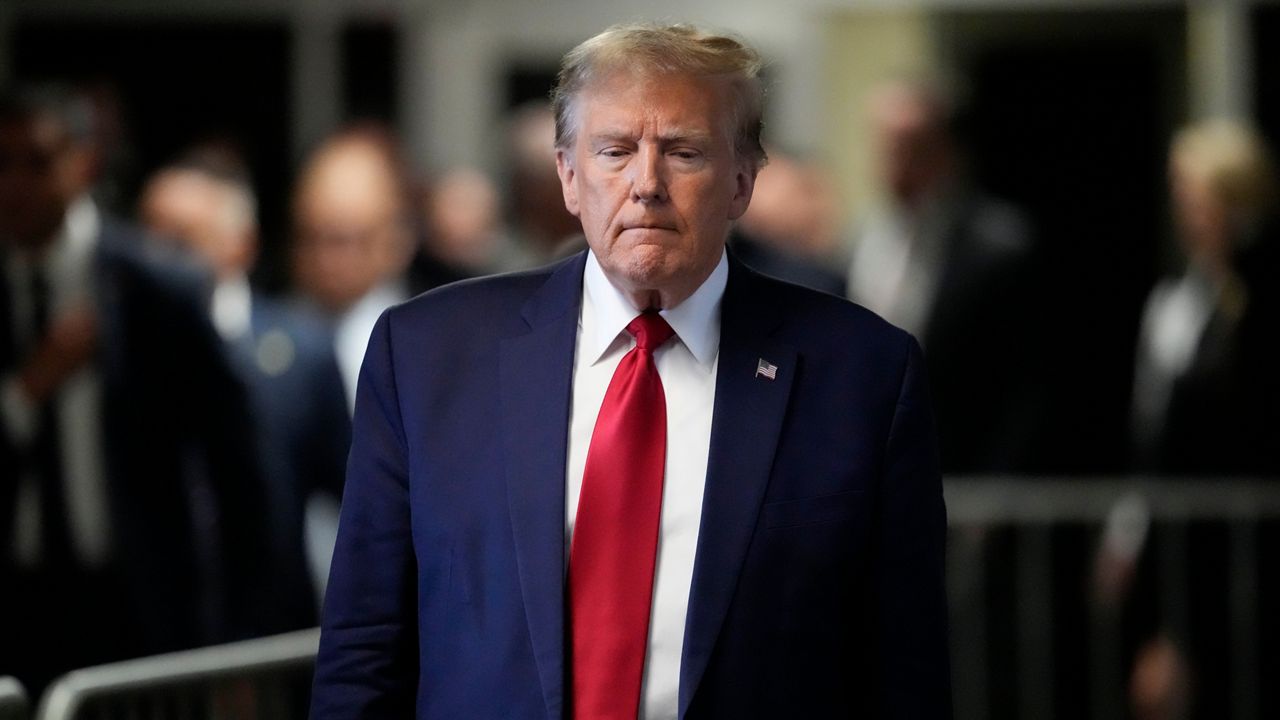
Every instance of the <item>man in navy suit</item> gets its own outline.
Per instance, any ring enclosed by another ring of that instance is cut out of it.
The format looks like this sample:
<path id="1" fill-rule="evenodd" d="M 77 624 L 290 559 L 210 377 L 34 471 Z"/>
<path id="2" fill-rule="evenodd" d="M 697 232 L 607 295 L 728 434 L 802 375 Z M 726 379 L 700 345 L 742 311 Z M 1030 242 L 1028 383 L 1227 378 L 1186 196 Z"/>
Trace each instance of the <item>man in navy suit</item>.
<path id="1" fill-rule="evenodd" d="M 581 219 L 590 250 L 546 269 L 446 286 L 386 312 L 374 331 L 362 372 L 339 536 L 326 603 L 312 717 L 539 718 L 950 717 L 950 697 L 942 571 L 945 523 L 935 439 L 919 349 L 912 338 L 850 302 L 757 275 L 725 253 L 730 224 L 745 211 L 761 163 L 759 58 L 739 41 L 685 26 L 612 27 L 566 55 L 556 91 L 558 168 L 567 208 Z"/>
<path id="2" fill-rule="evenodd" d="M 332 534 L 327 543 L 315 533 L 305 534 L 308 503 L 339 498 L 350 435 L 346 398 L 330 335 L 321 318 L 252 290 L 248 279 L 257 255 L 256 201 L 245 169 L 234 155 L 210 148 L 194 150 L 177 162 L 153 173 L 140 193 L 139 218 L 162 239 L 192 252 L 213 271 L 216 281 L 210 303 L 211 319 L 229 351 L 234 369 L 248 391 L 263 478 L 270 500 L 271 545 L 274 555 L 273 594 L 280 612 L 270 629 L 281 632 L 315 625 L 318 594 L 305 562 L 309 554 L 327 558 L 332 550 Z"/>

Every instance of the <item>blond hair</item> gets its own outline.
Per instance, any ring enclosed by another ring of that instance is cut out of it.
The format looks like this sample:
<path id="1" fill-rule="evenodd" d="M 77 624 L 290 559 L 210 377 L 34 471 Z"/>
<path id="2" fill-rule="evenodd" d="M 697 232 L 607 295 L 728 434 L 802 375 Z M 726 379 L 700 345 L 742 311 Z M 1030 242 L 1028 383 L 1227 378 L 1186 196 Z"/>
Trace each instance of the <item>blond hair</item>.
<path id="1" fill-rule="evenodd" d="M 627 24 L 613 26 L 577 46 L 564 56 L 552 95 L 556 124 L 556 148 L 567 149 L 575 142 L 577 129 L 576 104 L 579 94 L 595 79 L 610 72 L 627 71 L 650 75 L 674 73 L 698 76 L 729 76 L 734 99 L 735 151 L 739 158 L 749 160 L 757 170 L 765 164 L 767 157 L 761 142 L 763 91 L 759 78 L 762 62 L 757 52 L 736 38 L 711 33 L 687 24 Z"/>
<path id="2" fill-rule="evenodd" d="M 1227 211 L 1234 222 L 1247 225 L 1259 219 L 1270 211 L 1276 199 L 1277 182 L 1269 151 L 1263 138 L 1250 127 L 1232 121 L 1219 119 L 1200 122 L 1185 127 L 1176 133 L 1171 145 L 1170 160 L 1177 168 L 1203 180 L 1214 197 Z"/>

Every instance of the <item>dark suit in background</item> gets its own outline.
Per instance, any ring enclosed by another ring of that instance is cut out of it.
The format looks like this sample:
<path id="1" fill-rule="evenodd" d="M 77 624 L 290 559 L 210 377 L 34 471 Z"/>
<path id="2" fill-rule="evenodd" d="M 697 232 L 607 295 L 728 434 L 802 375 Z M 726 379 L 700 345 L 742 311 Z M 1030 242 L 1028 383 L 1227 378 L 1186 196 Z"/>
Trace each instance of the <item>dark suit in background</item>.
<path id="1" fill-rule="evenodd" d="M 845 293 L 846 281 L 844 277 L 814 262 L 781 251 L 735 228 L 731 235 L 728 243 L 738 258 L 747 266 L 763 274 L 834 295 L 842 297 Z"/>
<path id="2" fill-rule="evenodd" d="M 305 534 L 307 502 L 314 492 L 326 493 L 336 501 L 341 495 L 350 436 L 350 424 L 341 376 L 333 353 L 332 337 L 321 320 L 293 306 L 254 293 L 248 334 L 229 343 L 238 373 L 247 386 L 270 506 L 270 537 L 278 568 L 273 583 L 281 624 L 275 630 L 283 631 L 312 626 L 317 620 L 318 595 L 306 562 Z"/>
<path id="3" fill-rule="evenodd" d="M 1045 322 L 1037 294 L 1037 271 L 1028 219 L 1015 207 L 972 190 L 961 189 L 941 195 L 926 211 L 908 221 L 916 225 L 912 251 L 933 258 L 928 278 L 909 275 L 902 280 L 907 293 L 922 292 L 927 301 L 923 311 L 899 318 L 893 305 L 881 306 L 857 281 L 864 271 L 857 263 L 875 261 L 875 256 L 857 252 L 850 275 L 850 296 L 916 333 L 924 349 L 938 421 L 943 471 L 950 473 L 1020 472 L 1033 466 L 1042 441 L 1039 432 L 1044 405 L 1042 382 Z"/>
<path id="4" fill-rule="evenodd" d="M 100 234 L 92 261 L 93 302 L 99 334 L 94 364 L 100 378 L 104 473 L 112 550 L 106 567 L 90 570 L 75 562 L 32 568 L 17 567 L 7 551 L 0 563 L 0 621 L 6 628 L 0 647 L 0 670 L 15 674 L 34 689 L 73 666 L 251 636 L 271 617 L 267 588 L 265 508 L 243 387 L 237 381 L 203 309 L 204 283 L 192 270 L 154 253 L 138 233 L 107 221 Z M 15 514 L 14 482 L 0 483 L 0 533 L 11 539 Z M 18 469 L 19 457 L 5 435 L 0 441 L 0 466 Z M 2 368 L 7 375 L 23 361 L 8 342 Z M 6 285 L 3 322 L 7 326 L 12 295 Z"/>

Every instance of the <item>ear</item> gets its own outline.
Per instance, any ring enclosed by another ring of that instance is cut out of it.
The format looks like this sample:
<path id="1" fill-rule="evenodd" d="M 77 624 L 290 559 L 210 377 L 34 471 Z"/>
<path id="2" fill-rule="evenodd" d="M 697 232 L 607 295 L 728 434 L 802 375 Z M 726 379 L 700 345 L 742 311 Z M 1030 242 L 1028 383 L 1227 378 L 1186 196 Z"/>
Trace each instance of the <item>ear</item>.
<path id="1" fill-rule="evenodd" d="M 729 220 L 736 220 L 744 214 L 748 207 L 753 193 L 757 170 L 754 164 L 746 161 L 738 162 L 738 170 L 734 177 L 734 194 L 729 209 Z"/>
<path id="2" fill-rule="evenodd" d="M 561 148 L 556 150 L 556 161 L 557 173 L 561 183 L 563 196 L 566 209 L 574 216 L 579 216 L 579 204 L 575 181 L 576 175 L 572 160 L 567 152 Z"/>

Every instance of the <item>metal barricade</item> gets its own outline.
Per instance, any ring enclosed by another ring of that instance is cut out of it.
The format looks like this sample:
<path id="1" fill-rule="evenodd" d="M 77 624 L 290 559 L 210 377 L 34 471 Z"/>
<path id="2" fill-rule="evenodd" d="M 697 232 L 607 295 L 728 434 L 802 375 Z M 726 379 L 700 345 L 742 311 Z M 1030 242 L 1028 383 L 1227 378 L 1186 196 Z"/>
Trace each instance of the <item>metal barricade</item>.
<path id="1" fill-rule="evenodd" d="M 1260 529 L 1280 522 L 1280 482 L 1260 480 L 1179 480 L 1155 478 L 972 478 L 948 478 L 945 487 L 949 521 L 948 577 L 956 719 L 1077 717 L 1107 720 L 1130 717 L 1128 689 L 1135 643 L 1131 629 L 1134 585 L 1146 581 L 1146 598 L 1161 627 L 1182 638 L 1206 620 L 1221 630 L 1229 672 L 1210 668 L 1227 678 L 1219 689 L 1224 701 L 1212 717 L 1254 720 L 1260 717 L 1259 627 Z M 1099 558 L 1121 555 L 1118 585 L 1128 590 L 1108 596 L 1107 564 Z M 1192 598 L 1216 592 L 1213 618 L 1192 608 Z M 1224 582 L 1206 589 L 1202 577 L 1207 566 Z M 1140 561 L 1146 570 L 1141 581 L 1131 577 Z M 1206 559 L 1205 536 L 1214 555 Z"/>
<path id="2" fill-rule="evenodd" d="M 7 676 L 0 676 L 0 720 L 26 720 L 29 709 L 27 695 L 24 688 L 15 678 Z"/>
<path id="3" fill-rule="evenodd" d="M 263 638 L 97 666 L 67 673 L 46 691 L 36 716 L 37 720 L 252 720 L 287 720 L 307 717 L 310 686 L 319 639 L 319 628 Z"/>
<path id="4" fill-rule="evenodd" d="M 1114 546 L 1153 569 L 1151 593 L 1165 627 L 1182 634 L 1199 621 L 1191 605 L 1196 566 L 1190 562 L 1202 524 L 1214 526 L 1221 587 L 1210 588 L 1223 597 L 1221 629 L 1231 670 L 1222 690 L 1225 705 L 1211 717 L 1259 720 L 1259 697 L 1268 681 L 1260 675 L 1260 621 L 1280 607 L 1260 607 L 1260 555 L 1280 551 L 1280 540 L 1259 541 L 1259 528 L 1280 529 L 1280 481 L 976 477 L 946 479 L 945 488 L 949 519 L 948 582 L 956 720 L 1000 718 L 1123 718 L 1131 715 L 1126 698 L 1131 647 L 1126 647 L 1123 606 L 1131 597 L 1109 598 L 1099 591 L 1099 548 Z M 65 675 L 45 693 L 37 720 L 282 720 L 306 717 L 319 630 L 313 630 L 83 669 Z M 0 720 L 25 716 L 26 701 L 19 686 L 0 677 Z M 1085 649 L 1074 654 L 1061 651 L 1064 644 Z"/>

